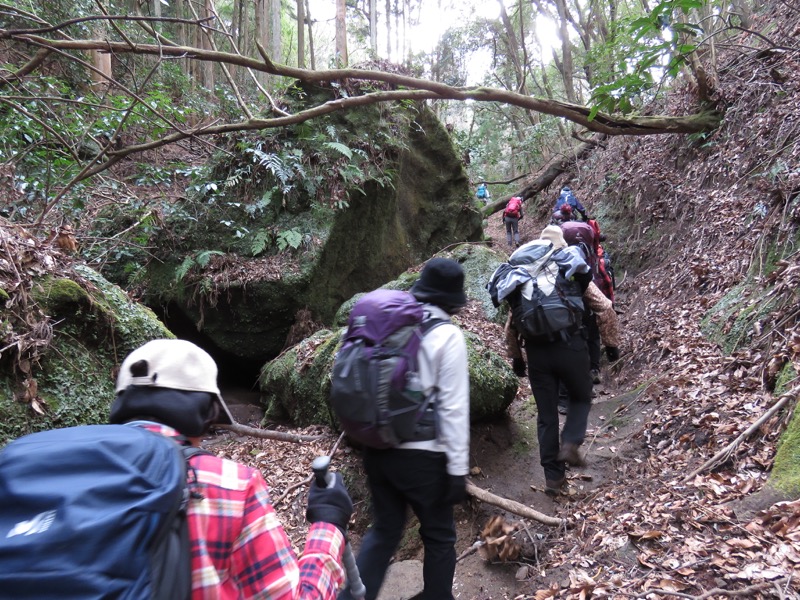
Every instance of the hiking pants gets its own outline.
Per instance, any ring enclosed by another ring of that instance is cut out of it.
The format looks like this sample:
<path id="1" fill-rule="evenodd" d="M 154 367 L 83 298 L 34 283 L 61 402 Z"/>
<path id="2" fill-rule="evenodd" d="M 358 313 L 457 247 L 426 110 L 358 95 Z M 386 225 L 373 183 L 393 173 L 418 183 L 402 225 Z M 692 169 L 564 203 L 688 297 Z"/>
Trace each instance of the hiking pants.
<path id="1" fill-rule="evenodd" d="M 503 218 L 506 228 L 506 237 L 507 243 L 510 247 L 512 244 L 512 231 L 513 233 L 513 240 L 518 246 L 520 242 L 520 237 L 518 228 L 519 218 L 509 217 L 507 216 Z"/>
<path id="2" fill-rule="evenodd" d="M 588 337 L 587 341 L 590 360 L 590 369 L 600 371 L 601 347 L 601 338 L 595 313 L 590 311 L 585 311 L 583 321 L 587 331 Z"/>
<path id="3" fill-rule="evenodd" d="M 453 600 L 452 587 L 456 562 L 455 544 L 456 536 L 453 507 L 441 502 L 447 490 L 446 454 L 439 452 L 396 448 L 380 450 L 366 448 L 364 456 L 364 465 L 372 498 L 373 524 L 363 539 L 356 562 L 366 590 L 365 600 L 374 600 L 379 593 L 392 557 L 402 538 L 407 518 L 407 506 L 411 507 L 420 522 L 419 532 L 424 546 L 423 576 L 425 600 Z M 348 587 L 338 596 L 338 600 L 352 600 Z"/>
<path id="4" fill-rule="evenodd" d="M 526 350 L 530 385 L 537 407 L 537 428 L 541 465 L 544 469 L 546 479 L 556 481 L 565 476 L 565 464 L 556 460 L 560 447 L 559 436 L 562 443 L 583 444 L 591 405 L 592 384 L 589 365 L 589 354 L 584 329 L 564 341 L 534 343 L 526 340 Z M 558 408 L 559 386 L 562 381 L 569 394 L 569 404 L 563 431 L 559 434 L 559 419 Z"/>

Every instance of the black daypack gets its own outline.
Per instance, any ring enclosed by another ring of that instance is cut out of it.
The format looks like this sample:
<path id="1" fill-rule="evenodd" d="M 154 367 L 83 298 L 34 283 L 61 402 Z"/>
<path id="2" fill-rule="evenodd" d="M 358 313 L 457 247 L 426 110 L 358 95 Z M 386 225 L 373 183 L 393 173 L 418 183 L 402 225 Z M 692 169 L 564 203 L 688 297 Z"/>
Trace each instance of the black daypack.
<path id="1" fill-rule="evenodd" d="M 33 433 L 11 442 L 0 453 L 0 596 L 20 600 L 188 600 L 191 595 L 191 561 L 186 513 L 190 496 L 187 478 L 188 460 L 202 449 L 179 446 L 176 441 L 139 427 L 127 425 L 91 425 Z"/>
<path id="2" fill-rule="evenodd" d="M 335 357 L 331 380 L 330 403 L 345 432 L 355 441 L 373 448 L 391 448 L 404 441 L 418 441 L 436 439 L 436 421 L 435 404 L 437 388 L 425 396 L 419 377 L 417 359 L 423 335 L 435 327 L 450 321 L 443 319 L 428 319 L 423 322 L 423 307 L 410 293 L 396 290 L 378 289 L 363 296 L 354 306 L 351 312 L 341 348 Z"/>

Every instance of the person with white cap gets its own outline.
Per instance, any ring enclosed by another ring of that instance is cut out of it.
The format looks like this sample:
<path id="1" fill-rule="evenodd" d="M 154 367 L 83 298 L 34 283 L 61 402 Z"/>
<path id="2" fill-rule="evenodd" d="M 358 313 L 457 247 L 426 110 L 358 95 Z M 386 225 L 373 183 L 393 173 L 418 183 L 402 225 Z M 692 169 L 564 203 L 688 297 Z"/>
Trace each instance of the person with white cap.
<path id="1" fill-rule="evenodd" d="M 510 314 L 506 329 L 507 347 L 515 373 L 519 376 L 525 375 L 525 361 L 522 356 L 523 346 L 527 359 L 527 370 L 531 388 L 537 407 L 537 430 L 541 465 L 545 473 L 545 492 L 549 495 L 559 495 L 566 482 L 565 464 L 582 467 L 584 460 L 577 449 L 584 441 L 591 404 L 592 385 L 585 329 L 580 321 L 574 327 L 558 336 L 541 339 L 526 337 L 516 329 Z M 566 287 L 558 293 L 574 297 L 576 304 L 582 306 L 584 293 L 592 283 L 589 268 L 579 252 L 570 252 L 567 244 L 559 226 L 549 225 L 543 229 L 539 239 L 549 241 L 554 249 L 553 260 L 557 263 Z M 560 384 L 565 385 L 569 393 L 569 406 L 563 430 L 559 431 L 560 427 L 558 409 Z M 508 295 L 513 314 L 520 301 L 520 293 Z"/>
<path id="2" fill-rule="evenodd" d="M 357 559 L 357 565 L 366 589 L 366 600 L 373 600 L 378 596 L 392 557 L 402 538 L 410 507 L 418 517 L 424 549 L 423 573 L 424 589 L 416 598 L 428 600 L 453 599 L 452 588 L 456 564 L 454 506 L 466 499 L 466 477 L 468 473 L 469 435 L 469 381 L 466 343 L 462 331 L 454 324 L 448 322 L 430 330 L 423 338 L 419 352 L 420 378 L 426 394 L 435 387 L 438 391 L 436 397 L 437 430 L 435 439 L 402 443 L 396 447 L 382 450 L 365 448 L 364 464 L 372 500 L 373 524 L 363 539 Z M 410 291 L 423 306 L 425 318 L 448 319 L 468 303 L 464 288 L 464 270 L 458 262 L 439 257 L 429 260 Z M 338 599 L 350 600 L 354 597 L 346 589 Z"/>
<path id="3" fill-rule="evenodd" d="M 311 522 L 303 555 L 297 557 L 269 499 L 267 485 L 259 470 L 204 452 L 190 458 L 192 492 L 187 512 L 191 550 L 192 582 L 192 600 L 291 598 L 334 599 L 345 578 L 342 560 L 345 543 L 344 533 L 352 513 L 352 502 L 338 473 L 332 487 L 322 488 L 312 482 L 306 518 Z M 213 424 L 232 424 L 233 420 L 217 386 L 217 365 L 211 356 L 191 342 L 175 339 L 161 339 L 148 342 L 128 355 L 122 363 L 116 385 L 117 394 L 110 411 L 109 423 L 129 423 L 174 439 L 178 443 L 199 446 L 202 437 Z"/>

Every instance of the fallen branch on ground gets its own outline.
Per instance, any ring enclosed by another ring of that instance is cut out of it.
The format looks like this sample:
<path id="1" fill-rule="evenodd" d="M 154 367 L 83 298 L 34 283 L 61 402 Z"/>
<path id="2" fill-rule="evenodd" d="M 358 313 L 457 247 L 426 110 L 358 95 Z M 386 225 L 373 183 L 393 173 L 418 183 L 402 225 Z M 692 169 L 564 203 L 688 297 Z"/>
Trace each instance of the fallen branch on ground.
<path id="1" fill-rule="evenodd" d="M 683 479 L 681 483 L 688 483 L 699 474 L 706 470 L 719 465 L 725 462 L 742 442 L 760 428 L 762 424 L 770 418 L 792 399 L 796 398 L 800 390 L 799 385 L 783 395 L 775 405 L 774 405 L 746 430 L 729 444 L 704 463 L 697 469 Z"/>
<path id="2" fill-rule="evenodd" d="M 549 516 L 518 502 L 495 495 L 483 489 L 478 487 L 470 481 L 467 481 L 466 492 L 483 502 L 494 505 L 514 514 L 537 521 L 550 526 L 564 526 L 566 520 Z"/>
<path id="3" fill-rule="evenodd" d="M 302 435 L 275 431 L 255 428 L 237 423 L 230 425 L 215 425 L 215 427 L 231 431 L 237 434 L 266 439 L 289 442 L 300 443 L 317 441 L 323 439 L 325 435 Z"/>

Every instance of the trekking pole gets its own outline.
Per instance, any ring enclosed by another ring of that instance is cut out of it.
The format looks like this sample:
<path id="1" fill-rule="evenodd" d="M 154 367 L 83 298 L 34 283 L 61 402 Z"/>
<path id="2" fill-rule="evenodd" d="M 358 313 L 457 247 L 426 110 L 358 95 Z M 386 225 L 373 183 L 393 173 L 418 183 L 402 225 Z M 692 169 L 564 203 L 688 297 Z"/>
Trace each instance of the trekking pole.
<path id="1" fill-rule="evenodd" d="M 346 544 L 343 555 L 343 563 L 346 572 L 351 594 L 355 600 L 363 600 L 365 597 L 366 589 L 360 577 L 360 575 L 352 550 L 349 540 L 345 537 Z M 315 478 L 316 484 L 321 487 L 330 487 L 334 484 L 333 475 L 328 472 L 330 464 L 330 456 L 319 456 L 312 461 L 312 468 Z"/>

